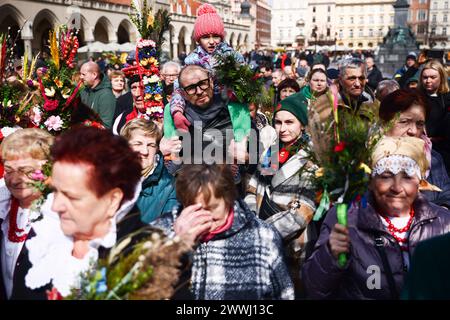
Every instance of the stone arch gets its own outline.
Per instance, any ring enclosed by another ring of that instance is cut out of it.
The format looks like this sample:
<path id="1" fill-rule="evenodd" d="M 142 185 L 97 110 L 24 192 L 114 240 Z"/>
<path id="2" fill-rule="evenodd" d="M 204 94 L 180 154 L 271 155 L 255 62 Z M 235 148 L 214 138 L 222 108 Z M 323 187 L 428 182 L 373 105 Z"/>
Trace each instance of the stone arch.
<path id="1" fill-rule="evenodd" d="M 229 45 L 232 46 L 233 46 L 233 44 L 235 40 L 235 34 L 236 33 L 232 32 L 229 39 Z"/>
<path id="2" fill-rule="evenodd" d="M 123 19 L 120 23 L 117 30 L 117 42 L 120 44 L 128 42 L 131 42 L 131 40 L 132 26 L 129 20 L 125 19 Z"/>
<path id="3" fill-rule="evenodd" d="M 187 28 L 184 26 L 183 25 L 178 33 L 178 54 L 180 54 L 184 51 L 185 53 L 186 49 L 186 40 Z"/>
<path id="4" fill-rule="evenodd" d="M 56 15 L 51 11 L 47 9 L 43 9 L 37 13 L 33 20 L 33 33 L 34 37 L 32 45 L 33 50 L 42 51 L 48 46 L 49 31 L 55 28 L 60 25 L 60 22 Z"/>
<path id="5" fill-rule="evenodd" d="M 237 43 L 237 48 L 235 49 L 239 50 L 241 46 L 242 42 L 242 35 L 240 32 L 238 35 L 236 45 Z"/>
<path id="6" fill-rule="evenodd" d="M 15 39 L 20 29 L 28 26 L 24 26 L 25 20 L 22 14 L 13 5 L 7 4 L 0 7 L 0 33 L 4 34 L 8 33 L 12 39 Z M 24 43 L 20 36 L 17 39 L 15 49 L 15 55 L 19 57 L 24 54 Z M 23 38 L 24 31 L 32 35 L 32 30 L 24 30 L 21 32 Z"/>
<path id="7" fill-rule="evenodd" d="M 117 38 L 114 31 L 111 23 L 108 18 L 107 19 L 104 15 L 97 20 L 97 21 L 95 25 L 93 35 L 94 33 L 94 41 L 99 41 L 104 43 L 115 42 Z"/>
<path id="8" fill-rule="evenodd" d="M 245 51 L 249 51 L 249 47 L 248 38 L 249 37 L 248 34 L 245 34 L 245 36 L 243 42 Z"/>

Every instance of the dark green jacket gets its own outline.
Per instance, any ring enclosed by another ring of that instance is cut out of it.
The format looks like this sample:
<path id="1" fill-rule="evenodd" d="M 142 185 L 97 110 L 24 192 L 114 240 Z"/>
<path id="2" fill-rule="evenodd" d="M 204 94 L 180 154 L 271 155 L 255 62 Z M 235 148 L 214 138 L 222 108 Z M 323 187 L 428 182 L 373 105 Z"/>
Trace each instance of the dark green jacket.
<path id="1" fill-rule="evenodd" d="M 108 78 L 104 76 L 102 80 L 95 88 L 85 87 L 81 92 L 81 98 L 82 102 L 88 106 L 96 112 L 100 117 L 106 127 L 111 128 L 113 123 L 113 119 L 116 105 L 116 99 L 112 92 L 111 84 Z"/>

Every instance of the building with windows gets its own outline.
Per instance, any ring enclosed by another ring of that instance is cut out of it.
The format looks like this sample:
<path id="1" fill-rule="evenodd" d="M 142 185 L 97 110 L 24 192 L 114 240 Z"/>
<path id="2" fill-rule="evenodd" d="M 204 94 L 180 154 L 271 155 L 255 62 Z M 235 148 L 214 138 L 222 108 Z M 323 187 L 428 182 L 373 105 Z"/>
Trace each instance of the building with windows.
<path id="1" fill-rule="evenodd" d="M 325 46 L 323 45 L 330 46 L 335 45 L 337 39 L 337 35 L 335 30 L 336 26 L 336 7 L 340 1 L 320 0 L 309 0 L 307 16 L 308 20 L 306 26 L 307 30 L 306 31 L 309 37 L 308 44 L 309 46 L 316 45 Z"/>
<path id="2" fill-rule="evenodd" d="M 383 41 L 383 37 L 388 33 L 389 27 L 393 27 L 394 23 L 394 10 L 393 5 L 396 1 L 388 0 L 340 0 L 336 2 L 335 15 L 335 23 L 332 23 L 335 27 L 337 35 L 337 44 L 345 46 L 351 49 L 358 49 L 373 50 Z"/>
<path id="3" fill-rule="evenodd" d="M 81 47 L 89 43 L 97 41 L 104 43 L 117 43 L 121 44 L 129 42 L 134 43 L 139 35 L 129 18 L 131 0 L 0 0 L 0 33 L 9 32 L 14 38 L 21 28 L 20 36 L 16 46 L 17 55 L 22 56 L 26 50 L 30 55 L 43 50 L 47 45 L 49 30 L 63 24 L 78 29 L 78 35 Z M 170 30 L 166 36 L 167 40 L 163 48 L 173 58 L 177 58 L 179 53 L 183 51 L 188 53 L 196 46 L 192 36 L 197 8 L 205 1 L 191 0 L 152 0 L 151 3 L 155 12 L 160 8 L 168 9 L 171 14 Z M 250 21 L 234 14 L 231 9 L 230 1 L 223 1 L 213 0 L 208 2 L 214 5 L 223 19 L 226 32 L 226 41 L 236 47 L 240 47 L 242 51 L 246 51 L 253 47 L 253 39 L 250 35 Z"/>
<path id="4" fill-rule="evenodd" d="M 271 29 L 272 37 L 271 42 L 273 47 L 296 47 L 301 48 L 305 46 L 307 37 L 307 30 L 306 28 L 307 24 L 308 2 L 307 0 L 303 1 L 295 1 L 273 0 L 272 5 L 272 14 Z"/>
<path id="5" fill-rule="evenodd" d="M 438 49 L 445 49 L 450 50 L 450 0 L 430 0 L 429 18 L 428 33 L 428 43 L 431 48 Z"/>
<path id="6" fill-rule="evenodd" d="M 416 40 L 422 45 L 428 43 L 428 34 L 427 30 L 428 28 L 428 24 L 430 0 L 408 0 L 408 4 L 410 5 L 408 12 L 408 24 L 413 32 L 416 36 Z"/>

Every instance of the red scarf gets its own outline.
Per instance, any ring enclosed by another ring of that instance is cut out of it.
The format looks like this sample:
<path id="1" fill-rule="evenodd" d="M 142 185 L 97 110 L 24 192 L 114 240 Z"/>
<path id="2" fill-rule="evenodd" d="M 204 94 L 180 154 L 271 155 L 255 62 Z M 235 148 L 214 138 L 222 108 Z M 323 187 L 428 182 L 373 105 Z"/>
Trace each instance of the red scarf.
<path id="1" fill-rule="evenodd" d="M 201 241 L 203 242 L 207 242 L 211 240 L 214 236 L 223 232 L 229 229 L 232 225 L 234 218 L 234 210 L 232 207 L 231 209 L 224 224 L 216 229 L 208 233 L 204 236 L 203 237 Z"/>

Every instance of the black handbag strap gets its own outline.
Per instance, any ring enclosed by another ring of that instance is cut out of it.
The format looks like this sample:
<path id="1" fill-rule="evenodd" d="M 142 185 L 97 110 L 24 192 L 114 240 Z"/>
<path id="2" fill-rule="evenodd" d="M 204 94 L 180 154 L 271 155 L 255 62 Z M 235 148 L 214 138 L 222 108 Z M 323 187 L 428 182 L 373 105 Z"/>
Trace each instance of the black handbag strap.
<path id="1" fill-rule="evenodd" d="M 375 235 L 374 239 L 375 243 L 375 247 L 377 250 L 381 258 L 383 266 L 387 279 L 391 295 L 392 300 L 397 300 L 399 297 L 395 284 L 394 278 L 392 272 L 385 250 L 383 238 L 379 235 Z"/>

